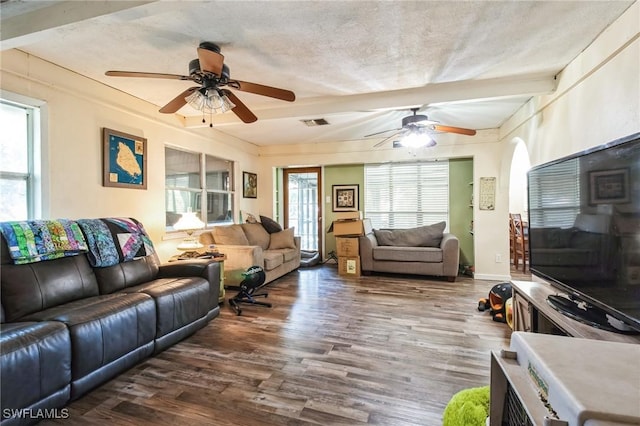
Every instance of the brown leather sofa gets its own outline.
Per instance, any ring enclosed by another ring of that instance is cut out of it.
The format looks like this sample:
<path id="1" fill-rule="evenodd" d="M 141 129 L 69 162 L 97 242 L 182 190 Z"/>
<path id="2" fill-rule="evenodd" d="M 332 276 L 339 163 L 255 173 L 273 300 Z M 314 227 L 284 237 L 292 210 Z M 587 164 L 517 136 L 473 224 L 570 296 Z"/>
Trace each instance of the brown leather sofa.
<path id="1" fill-rule="evenodd" d="M 220 263 L 207 260 L 198 260 L 161 265 L 155 253 L 129 261 L 102 268 L 91 267 L 86 254 L 26 264 L 14 264 L 8 253 L 6 241 L 3 236 L 1 241 L 0 290 L 1 305 L 0 318 L 0 394 L 2 425 L 25 424 L 33 423 L 33 415 L 39 411 L 60 408 L 151 355 L 163 350 L 204 326 L 219 314 Z"/>

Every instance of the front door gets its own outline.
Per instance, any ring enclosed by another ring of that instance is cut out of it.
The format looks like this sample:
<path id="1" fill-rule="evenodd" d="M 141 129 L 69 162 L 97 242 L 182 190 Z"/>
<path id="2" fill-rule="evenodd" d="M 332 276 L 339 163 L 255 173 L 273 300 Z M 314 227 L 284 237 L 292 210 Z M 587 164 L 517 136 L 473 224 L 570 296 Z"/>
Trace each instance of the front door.
<path id="1" fill-rule="evenodd" d="M 284 222 L 287 227 L 295 227 L 296 232 L 301 238 L 301 250 L 319 251 L 322 246 L 321 223 L 322 218 L 321 187 L 321 168 L 316 167 L 308 168 L 291 168 L 283 170 L 284 192 Z"/>

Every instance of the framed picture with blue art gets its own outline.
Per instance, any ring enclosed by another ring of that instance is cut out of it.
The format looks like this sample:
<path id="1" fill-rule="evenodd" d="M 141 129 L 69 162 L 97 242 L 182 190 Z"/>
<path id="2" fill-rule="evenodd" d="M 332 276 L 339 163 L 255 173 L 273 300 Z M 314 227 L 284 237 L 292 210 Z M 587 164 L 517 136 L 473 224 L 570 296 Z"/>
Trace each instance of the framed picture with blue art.
<path id="1" fill-rule="evenodd" d="M 147 189 L 147 139 L 106 128 L 103 128 L 103 186 L 110 187 L 118 187 L 140 189 Z"/>

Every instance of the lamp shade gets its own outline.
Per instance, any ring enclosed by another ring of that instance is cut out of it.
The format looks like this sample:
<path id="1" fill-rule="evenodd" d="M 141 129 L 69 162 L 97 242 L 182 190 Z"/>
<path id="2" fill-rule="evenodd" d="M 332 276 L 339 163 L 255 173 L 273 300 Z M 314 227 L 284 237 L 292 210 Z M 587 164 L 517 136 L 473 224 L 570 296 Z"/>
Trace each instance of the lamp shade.
<path id="1" fill-rule="evenodd" d="M 173 225 L 173 229 L 181 231 L 190 231 L 192 232 L 197 229 L 201 229 L 205 227 L 205 223 L 200 220 L 196 215 L 195 212 L 187 212 L 182 214 L 181 218 Z"/>

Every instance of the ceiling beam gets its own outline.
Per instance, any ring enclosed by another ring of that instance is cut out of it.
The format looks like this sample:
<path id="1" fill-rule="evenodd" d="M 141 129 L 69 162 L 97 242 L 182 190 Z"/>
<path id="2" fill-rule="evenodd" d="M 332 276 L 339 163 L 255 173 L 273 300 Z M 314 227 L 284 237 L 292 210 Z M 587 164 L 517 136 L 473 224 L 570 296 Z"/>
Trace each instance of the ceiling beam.
<path id="1" fill-rule="evenodd" d="M 451 82 L 429 84 L 421 87 L 363 94 L 347 95 L 339 97 L 320 97 L 301 99 L 281 107 L 264 109 L 251 109 L 259 120 L 264 120 L 288 118 L 317 118 L 331 114 L 358 111 L 371 111 L 385 109 L 403 109 L 437 103 L 528 95 L 531 96 L 552 93 L 556 87 L 556 81 L 553 75 L 537 75 Z M 238 124 L 239 120 L 232 114 L 213 115 L 213 126 L 221 126 L 227 124 Z M 202 116 L 185 117 L 185 127 L 202 127 Z"/>
<path id="2" fill-rule="evenodd" d="M 71 1 L 50 2 L 48 6 L 39 8 L 1 20 L 0 46 L 2 50 L 17 48 L 26 44 L 32 43 L 47 36 L 47 33 L 51 30 L 71 24 L 89 19 L 156 2 L 158 0 L 122 1 Z M 10 2 L 2 7 L 10 8 Z"/>

